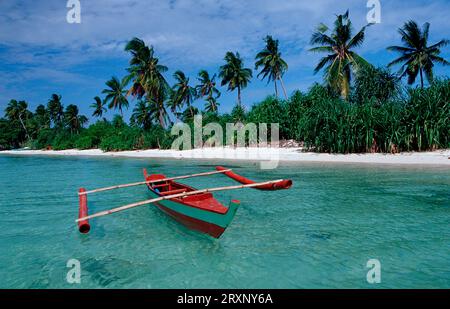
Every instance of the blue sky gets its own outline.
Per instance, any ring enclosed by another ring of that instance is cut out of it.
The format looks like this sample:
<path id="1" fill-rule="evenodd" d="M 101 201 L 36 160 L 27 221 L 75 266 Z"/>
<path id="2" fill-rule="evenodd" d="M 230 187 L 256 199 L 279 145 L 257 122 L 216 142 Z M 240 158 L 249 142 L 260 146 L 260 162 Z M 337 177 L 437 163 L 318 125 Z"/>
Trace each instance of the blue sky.
<path id="1" fill-rule="evenodd" d="M 69 24 L 66 20 L 66 0 L 20 1 L 0 0 L 0 108 L 2 112 L 11 98 L 26 100 L 33 111 L 38 104 L 45 104 L 52 93 L 62 94 L 64 105 L 77 104 L 83 114 L 90 115 L 89 105 L 93 102 L 93 97 L 100 94 L 106 80 L 115 75 L 122 78 L 130 56 L 123 51 L 125 43 L 135 36 L 142 38 L 147 43 L 153 45 L 161 62 L 169 67 L 167 78 L 171 83 L 173 71 L 181 69 L 195 82 L 198 71 L 204 68 L 214 74 L 223 63 L 223 56 L 228 51 L 239 51 L 248 67 L 253 68 L 255 54 L 262 48 L 265 35 L 270 34 L 279 39 L 282 54 L 290 66 L 285 76 L 285 84 L 289 93 L 297 89 L 306 90 L 313 82 L 322 80 L 321 74 L 313 75 L 313 69 L 320 56 L 308 52 L 310 35 L 320 22 L 331 25 L 335 15 L 348 9 L 356 31 L 366 23 L 367 0 L 320 0 L 310 1 L 288 0 L 159 0 L 153 1 L 121 0 L 81 0 L 81 24 Z M 381 23 L 367 29 L 365 43 L 357 51 L 370 62 L 376 65 L 385 65 L 397 55 L 384 50 L 387 46 L 401 44 L 397 30 L 406 20 L 413 19 L 422 24 L 427 21 L 431 23 L 430 42 L 434 43 L 443 38 L 450 38 L 450 8 L 448 0 L 434 1 L 403 1 L 381 0 Z M 254 77 L 248 88 L 243 91 L 243 103 L 248 107 L 274 92 L 273 85 L 259 80 Z M 236 102 L 236 93 L 227 93 L 226 88 L 222 88 L 221 111 L 229 112 Z M 450 68 L 439 66 L 436 70 L 437 75 L 449 75 Z M 449 61 L 450 47 L 446 47 L 442 55 Z M 134 105 L 133 101 L 125 115 L 129 116 Z M 198 100 L 196 105 L 201 108 L 204 103 Z"/>

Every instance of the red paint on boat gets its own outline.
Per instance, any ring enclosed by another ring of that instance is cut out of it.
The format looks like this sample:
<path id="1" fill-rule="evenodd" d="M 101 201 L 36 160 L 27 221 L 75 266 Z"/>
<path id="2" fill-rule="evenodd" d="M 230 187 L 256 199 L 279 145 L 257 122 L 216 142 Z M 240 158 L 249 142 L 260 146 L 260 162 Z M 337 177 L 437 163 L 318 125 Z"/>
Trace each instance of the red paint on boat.
<path id="1" fill-rule="evenodd" d="M 79 216 L 77 217 L 81 218 L 87 216 L 88 216 L 87 197 L 86 193 L 83 195 L 79 195 Z M 78 221 L 78 227 L 80 232 L 84 234 L 88 233 L 90 230 L 90 225 L 88 220 Z M 87 191 L 83 188 L 79 188 L 79 193 L 85 192 Z"/>
<path id="2" fill-rule="evenodd" d="M 177 221 L 189 228 L 200 232 L 205 233 L 215 238 L 219 238 L 225 230 L 225 228 L 219 226 L 211 223 L 207 222 L 191 217 L 185 215 L 170 209 L 164 206 L 159 203 L 156 203 L 157 207 L 159 208 Z"/>
<path id="3" fill-rule="evenodd" d="M 285 179 L 287 180 L 280 180 L 279 182 L 253 187 L 254 189 L 263 190 L 273 191 L 274 190 L 289 189 L 292 185 L 292 180 L 291 180 Z M 230 171 L 229 171 L 222 173 L 242 184 L 252 184 L 256 182 Z M 222 171 L 228 169 L 226 168 L 221 166 L 217 166 L 215 170 Z"/>
<path id="4" fill-rule="evenodd" d="M 225 214 L 229 209 L 223 205 L 218 201 L 214 198 L 212 194 L 207 192 L 205 193 L 201 193 L 184 197 L 170 199 L 175 202 L 183 205 L 200 209 L 221 214 Z M 196 191 L 197 189 L 184 184 L 168 180 L 169 181 L 155 182 L 147 184 L 148 188 L 160 196 L 164 196 L 168 195 L 177 194 L 183 192 L 187 192 Z M 148 181 L 153 181 L 166 178 L 166 176 L 161 174 L 156 174 L 148 175 L 148 174 L 145 168 L 143 171 L 145 179 Z"/>

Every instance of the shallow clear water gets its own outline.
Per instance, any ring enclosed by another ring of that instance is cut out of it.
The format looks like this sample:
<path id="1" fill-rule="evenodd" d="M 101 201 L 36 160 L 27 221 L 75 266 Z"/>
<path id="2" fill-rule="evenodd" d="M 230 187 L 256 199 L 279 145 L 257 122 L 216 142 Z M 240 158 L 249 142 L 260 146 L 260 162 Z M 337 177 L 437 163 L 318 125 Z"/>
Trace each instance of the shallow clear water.
<path id="1" fill-rule="evenodd" d="M 129 211 L 91 220 L 91 232 L 87 235 L 79 235 L 74 222 L 78 211 L 77 189 L 82 186 L 92 188 L 142 180 L 141 168 L 171 176 L 212 170 L 216 162 L 119 158 L 55 157 L 14 157 L 0 156 L 0 288 L 210 288 L 415 288 L 450 287 L 450 168 L 298 164 L 283 165 L 276 170 L 260 172 L 255 164 L 233 162 L 227 165 L 244 175 L 259 180 L 290 178 L 295 182 L 293 188 L 287 191 L 263 192 L 249 189 L 216 193 L 216 197 L 226 204 L 234 197 L 242 201 L 234 220 L 219 241 L 188 230 L 151 206 L 140 207 Z M 149 197 L 144 186 L 89 196 L 90 213 Z M 210 177 L 189 179 L 184 182 L 200 188 L 235 184 L 231 180 L 219 174 Z M 81 285 L 66 283 L 67 261 L 72 258 L 79 259 L 82 268 Z M 381 283 L 373 285 L 366 282 L 366 262 L 375 257 L 381 262 Z"/>

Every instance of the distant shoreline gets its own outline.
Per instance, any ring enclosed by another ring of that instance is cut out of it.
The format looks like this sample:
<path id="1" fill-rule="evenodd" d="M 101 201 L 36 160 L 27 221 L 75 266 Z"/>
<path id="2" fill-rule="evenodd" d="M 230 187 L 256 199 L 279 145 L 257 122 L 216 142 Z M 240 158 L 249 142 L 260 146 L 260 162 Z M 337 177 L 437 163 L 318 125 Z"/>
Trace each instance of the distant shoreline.
<path id="1" fill-rule="evenodd" d="M 98 149 L 82 150 L 73 149 L 54 151 L 56 150 L 16 150 L 0 151 L 0 155 L 21 155 L 68 156 L 91 156 L 114 157 L 147 158 L 197 159 L 215 159 L 249 161 L 264 161 L 277 159 L 281 162 L 312 162 L 382 164 L 411 165 L 431 165 L 450 166 L 450 149 L 433 151 L 434 152 L 405 152 L 397 154 L 365 153 L 367 154 L 337 154 L 302 152 L 302 148 L 266 148 L 206 148 L 180 151 L 170 150 L 159 150 L 155 149 L 114 152 L 104 152 Z"/>

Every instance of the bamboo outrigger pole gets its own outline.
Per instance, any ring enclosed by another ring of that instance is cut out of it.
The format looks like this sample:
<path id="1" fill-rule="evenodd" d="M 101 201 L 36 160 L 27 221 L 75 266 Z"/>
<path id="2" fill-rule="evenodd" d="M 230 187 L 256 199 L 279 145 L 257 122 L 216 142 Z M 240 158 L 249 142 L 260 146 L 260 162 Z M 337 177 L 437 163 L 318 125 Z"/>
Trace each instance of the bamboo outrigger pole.
<path id="1" fill-rule="evenodd" d="M 80 192 L 77 194 L 82 195 L 83 195 L 117 189 L 124 188 L 141 185 L 158 182 L 173 180 L 183 179 L 195 177 L 206 176 L 215 174 L 224 173 L 232 170 L 230 169 L 226 169 L 228 170 L 224 170 L 208 172 L 195 174 L 179 176 L 167 178 L 138 182 L 126 184 L 117 185 L 101 188 L 95 189 L 88 191 Z"/>
<path id="2" fill-rule="evenodd" d="M 76 222 L 77 222 L 94 218 L 111 214 L 117 212 L 123 211 L 132 208 L 149 204 L 157 202 L 164 200 L 188 196 L 203 193 L 229 190 L 247 188 L 255 187 L 264 185 L 273 184 L 283 180 L 274 180 L 270 181 L 250 184 L 222 187 L 210 188 L 188 192 L 170 195 L 142 201 L 122 206 L 108 210 L 99 212 L 94 214 L 77 219 Z"/>

